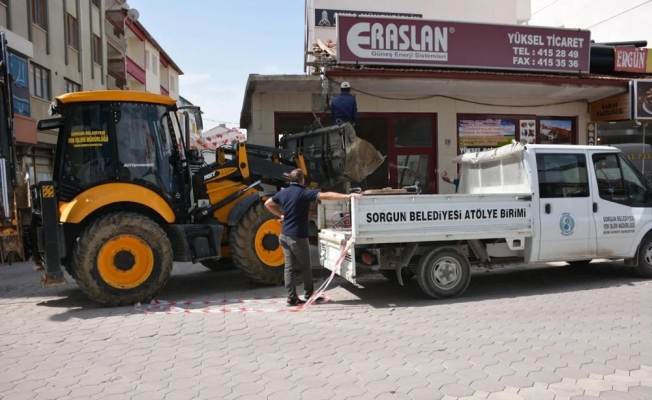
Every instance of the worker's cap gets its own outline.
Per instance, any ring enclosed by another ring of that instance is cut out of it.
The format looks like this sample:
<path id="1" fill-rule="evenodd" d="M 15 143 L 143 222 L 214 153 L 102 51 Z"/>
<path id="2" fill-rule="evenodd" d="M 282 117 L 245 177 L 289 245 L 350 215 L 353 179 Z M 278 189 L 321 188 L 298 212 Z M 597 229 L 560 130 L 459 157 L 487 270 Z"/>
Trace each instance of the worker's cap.
<path id="1" fill-rule="evenodd" d="M 347 82 L 342 82 L 341 84 L 341 88 L 350 88 L 350 84 Z"/>

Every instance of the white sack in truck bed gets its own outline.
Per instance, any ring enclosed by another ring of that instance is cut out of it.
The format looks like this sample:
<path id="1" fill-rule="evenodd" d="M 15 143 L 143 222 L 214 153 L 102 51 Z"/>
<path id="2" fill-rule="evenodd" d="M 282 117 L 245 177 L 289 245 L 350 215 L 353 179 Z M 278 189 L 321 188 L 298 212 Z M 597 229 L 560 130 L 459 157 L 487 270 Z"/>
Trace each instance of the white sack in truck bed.
<path id="1" fill-rule="evenodd" d="M 452 161 L 461 165 L 458 194 L 489 194 L 512 193 L 525 194 L 532 193 L 530 180 L 524 159 L 525 145 L 514 141 L 510 144 L 486 151 L 474 153 L 468 153 L 455 157 Z"/>
<path id="2" fill-rule="evenodd" d="M 347 123 L 345 129 L 346 160 L 345 167 L 344 176 L 353 182 L 362 182 L 368 176 L 381 166 L 385 158 L 372 144 L 356 136 L 353 126 Z"/>

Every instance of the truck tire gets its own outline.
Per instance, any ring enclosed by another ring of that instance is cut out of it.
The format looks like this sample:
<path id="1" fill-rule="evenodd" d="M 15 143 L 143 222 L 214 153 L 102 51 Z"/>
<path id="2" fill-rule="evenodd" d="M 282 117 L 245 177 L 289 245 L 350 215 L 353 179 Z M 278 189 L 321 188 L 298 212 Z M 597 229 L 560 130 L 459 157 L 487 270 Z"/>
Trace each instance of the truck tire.
<path id="1" fill-rule="evenodd" d="M 281 224 L 276 217 L 267 210 L 262 202 L 257 202 L 247 210 L 238 224 L 233 227 L 229 237 L 232 264 L 240 270 L 254 282 L 265 284 L 281 284 L 284 279 L 284 271 L 285 257 L 279 242 L 279 238 L 281 230 Z"/>
<path id="2" fill-rule="evenodd" d="M 414 269 L 410 268 L 402 268 L 401 273 L 402 279 L 404 283 L 408 281 L 414 277 L 415 273 Z M 395 270 L 380 270 L 381 275 L 387 279 L 393 282 L 398 282 L 398 278 Z"/>
<path id="3" fill-rule="evenodd" d="M 465 291 L 469 284 L 471 277 L 471 269 L 469 260 L 464 254 L 454 247 L 442 247 L 432 249 L 423 254 L 419 261 L 416 270 L 416 275 L 419 285 L 425 294 L 436 299 L 452 298 L 460 295 Z"/>
<path id="4" fill-rule="evenodd" d="M 201 261 L 201 264 L 205 267 L 211 270 L 211 271 L 218 272 L 235 269 L 231 259 L 227 258 L 221 258 L 216 260 L 209 260 Z"/>
<path id="5" fill-rule="evenodd" d="M 129 212 L 116 212 L 101 217 L 91 223 L 80 236 L 74 248 L 75 279 L 86 295 L 95 302 L 110 306 L 120 306 L 149 301 L 164 287 L 170 276 L 173 264 L 173 255 L 171 243 L 162 228 L 152 220 L 142 215 Z"/>
<path id="6" fill-rule="evenodd" d="M 638 264 L 635 269 L 638 275 L 644 278 L 652 278 L 652 235 L 647 235 L 642 241 L 640 245 L 639 252 L 639 260 Z"/>

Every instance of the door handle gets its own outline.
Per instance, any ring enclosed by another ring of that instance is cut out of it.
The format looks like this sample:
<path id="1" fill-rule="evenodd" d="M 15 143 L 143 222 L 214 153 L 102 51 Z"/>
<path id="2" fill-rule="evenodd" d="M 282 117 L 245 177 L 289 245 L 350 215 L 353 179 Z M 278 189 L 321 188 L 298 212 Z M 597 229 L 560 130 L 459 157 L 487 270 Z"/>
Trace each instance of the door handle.
<path id="1" fill-rule="evenodd" d="M 550 214 L 551 210 L 551 207 L 549 203 L 547 204 L 545 204 L 545 212 L 548 214 Z"/>
<path id="2" fill-rule="evenodd" d="M 594 202 L 593 205 L 593 211 L 595 214 L 598 210 L 598 204 Z"/>

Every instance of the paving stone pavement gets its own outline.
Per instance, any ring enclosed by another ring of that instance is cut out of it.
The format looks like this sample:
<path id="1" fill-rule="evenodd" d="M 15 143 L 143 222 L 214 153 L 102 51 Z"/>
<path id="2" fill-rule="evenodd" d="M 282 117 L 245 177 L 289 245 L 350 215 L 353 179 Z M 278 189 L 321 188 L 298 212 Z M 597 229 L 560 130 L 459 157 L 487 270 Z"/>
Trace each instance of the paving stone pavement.
<path id="1" fill-rule="evenodd" d="M 652 285 L 616 263 L 601 263 L 578 269 L 561 263 L 528 270 L 521 266 L 475 275 L 463 298 L 437 302 L 423 296 L 414 280 L 401 287 L 374 274 L 359 278 L 360 288 L 336 278 L 327 293 L 335 302 L 316 305 L 300 313 L 208 314 L 146 314 L 131 307 L 101 308 L 85 299 L 75 284 L 45 290 L 38 287 L 40 274 L 26 264 L 0 266 L 0 397 L 4 400 L 27 399 L 236 399 L 240 400 L 349 399 L 462 399 L 517 400 L 652 399 Z M 167 300 L 196 300 L 283 295 L 282 287 L 255 287 L 234 271 L 214 273 L 197 266 L 180 265 L 159 298 Z M 264 307 L 286 307 L 275 303 Z"/>

